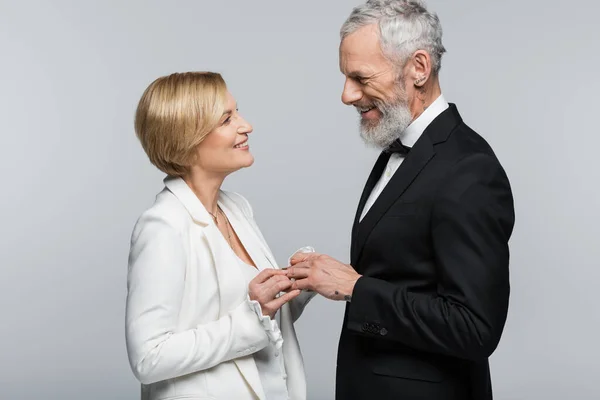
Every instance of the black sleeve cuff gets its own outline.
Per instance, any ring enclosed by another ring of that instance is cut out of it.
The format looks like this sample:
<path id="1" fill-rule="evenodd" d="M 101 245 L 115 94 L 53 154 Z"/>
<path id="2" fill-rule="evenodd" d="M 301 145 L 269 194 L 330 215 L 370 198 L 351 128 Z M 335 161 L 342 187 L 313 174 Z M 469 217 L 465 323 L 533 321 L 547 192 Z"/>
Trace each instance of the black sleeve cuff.
<path id="1" fill-rule="evenodd" d="M 385 325 L 384 321 L 381 321 L 381 316 L 376 305 L 385 295 L 381 295 L 389 290 L 390 283 L 373 278 L 361 276 L 356 283 L 352 295 L 352 299 L 348 306 L 348 315 L 346 328 L 356 333 L 372 337 L 382 337 L 388 335 L 388 329 Z"/>

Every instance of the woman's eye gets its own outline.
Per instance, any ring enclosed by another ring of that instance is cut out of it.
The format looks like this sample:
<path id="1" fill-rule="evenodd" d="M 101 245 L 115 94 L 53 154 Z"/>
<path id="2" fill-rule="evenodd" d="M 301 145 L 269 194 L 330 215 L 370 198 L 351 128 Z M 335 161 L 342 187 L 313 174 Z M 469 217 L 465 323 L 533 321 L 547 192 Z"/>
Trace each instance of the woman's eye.
<path id="1" fill-rule="evenodd" d="M 231 121 L 231 117 L 228 117 L 224 120 L 223 125 L 228 125 Z"/>

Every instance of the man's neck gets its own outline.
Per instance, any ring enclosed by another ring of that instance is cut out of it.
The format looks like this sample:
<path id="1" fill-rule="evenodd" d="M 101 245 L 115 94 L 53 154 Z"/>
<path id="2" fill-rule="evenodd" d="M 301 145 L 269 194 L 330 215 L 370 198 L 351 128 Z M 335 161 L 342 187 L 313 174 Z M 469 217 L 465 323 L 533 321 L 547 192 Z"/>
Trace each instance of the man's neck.
<path id="1" fill-rule="evenodd" d="M 410 105 L 413 121 L 419 117 L 441 94 L 441 89 L 439 83 L 438 77 L 432 77 L 432 79 L 426 83 L 423 87 L 417 89 L 414 97 Z"/>

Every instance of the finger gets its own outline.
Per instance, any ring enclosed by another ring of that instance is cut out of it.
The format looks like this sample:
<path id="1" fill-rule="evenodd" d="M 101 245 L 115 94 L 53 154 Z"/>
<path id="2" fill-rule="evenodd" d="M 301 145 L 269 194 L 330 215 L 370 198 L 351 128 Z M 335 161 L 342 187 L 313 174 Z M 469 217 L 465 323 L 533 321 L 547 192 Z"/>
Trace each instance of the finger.
<path id="1" fill-rule="evenodd" d="M 290 292 L 294 290 L 300 290 L 293 287 L 293 281 L 292 284 L 289 288 L 282 291 L 282 293 L 286 293 Z M 311 289 L 302 289 L 302 291 L 307 292 L 313 292 L 313 290 Z"/>
<path id="2" fill-rule="evenodd" d="M 291 285 L 291 281 L 287 276 L 283 275 L 277 275 L 273 276 L 263 283 L 256 286 L 255 291 L 260 294 L 257 296 L 265 301 L 269 301 L 273 299 L 277 293 L 282 290 L 277 290 L 280 288 L 288 289 Z"/>
<path id="3" fill-rule="evenodd" d="M 261 284 L 259 286 L 261 290 L 268 290 L 272 287 L 276 285 L 280 282 L 289 282 L 289 278 L 285 275 L 277 275 L 271 277 Z"/>
<path id="4" fill-rule="evenodd" d="M 286 275 L 286 271 L 278 269 L 268 268 L 263 270 L 250 282 L 256 284 L 261 284 L 263 283 L 269 279 L 274 276 L 282 275 Z"/>
<path id="5" fill-rule="evenodd" d="M 266 288 L 272 287 L 274 285 L 280 282 L 288 282 L 290 281 L 287 275 L 288 274 L 279 274 L 281 275 L 276 275 L 271 277 L 261 284 L 260 285 L 261 287 Z"/>
<path id="6" fill-rule="evenodd" d="M 296 280 L 292 283 L 291 288 L 293 290 L 308 290 L 312 291 L 315 289 L 310 284 L 308 279 L 298 279 L 300 280 Z"/>
<path id="7" fill-rule="evenodd" d="M 289 292 L 288 292 L 272 301 L 267 306 L 272 309 L 277 310 L 286 303 L 298 296 L 301 292 L 300 290 L 293 290 Z"/>
<path id="8" fill-rule="evenodd" d="M 296 264 L 296 265 L 287 269 L 287 277 L 291 279 L 302 279 L 308 277 L 308 276 L 310 272 L 310 268 L 309 266 L 303 263 L 299 263 L 301 264 Z"/>
<path id="9" fill-rule="evenodd" d="M 269 287 L 265 287 L 265 295 L 269 297 L 267 298 L 272 298 L 276 296 L 278 293 L 288 290 L 292 286 L 292 282 L 288 279 L 287 278 L 285 280 L 281 280 L 273 281 L 275 280 L 268 281 L 272 283 Z"/>
<path id="10" fill-rule="evenodd" d="M 316 257 L 320 254 L 315 252 L 307 253 L 297 252 L 299 253 L 295 253 L 290 259 L 290 263 L 292 267 L 293 266 L 301 262 L 303 262 L 311 259 L 312 258 Z"/>

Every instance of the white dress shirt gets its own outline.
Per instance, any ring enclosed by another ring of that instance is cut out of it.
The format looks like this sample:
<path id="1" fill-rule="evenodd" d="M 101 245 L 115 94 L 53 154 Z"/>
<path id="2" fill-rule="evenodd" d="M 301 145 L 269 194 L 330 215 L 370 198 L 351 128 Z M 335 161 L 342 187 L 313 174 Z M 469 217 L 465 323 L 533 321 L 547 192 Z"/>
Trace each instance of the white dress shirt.
<path id="1" fill-rule="evenodd" d="M 448 108 L 448 104 L 441 94 L 419 117 L 412 122 L 400 136 L 402 142 L 405 146 L 412 147 L 417 141 L 425 130 L 435 118 Z M 361 221 L 380 195 L 397 170 L 404 160 L 405 156 L 394 152 L 389 159 L 386 167 L 379 180 L 372 190 L 363 210 L 359 221 Z"/>
<path id="2" fill-rule="evenodd" d="M 264 391 L 266 400 L 285 400 L 289 398 L 286 381 L 287 377 L 284 364 L 283 354 L 275 343 L 271 342 L 268 346 L 253 354 L 253 356 Z M 257 276 L 260 271 L 256 268 L 244 262 L 238 258 L 240 268 L 248 283 Z M 257 311 L 261 309 L 259 306 Z M 274 318 L 273 322 L 277 321 Z M 279 327 L 276 331 L 279 332 Z"/>

